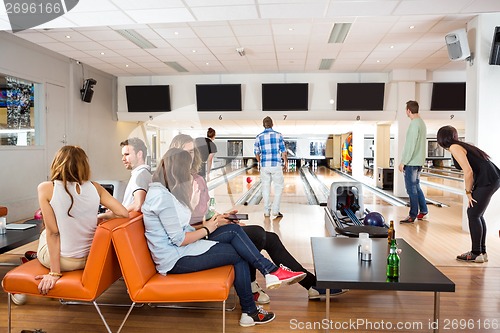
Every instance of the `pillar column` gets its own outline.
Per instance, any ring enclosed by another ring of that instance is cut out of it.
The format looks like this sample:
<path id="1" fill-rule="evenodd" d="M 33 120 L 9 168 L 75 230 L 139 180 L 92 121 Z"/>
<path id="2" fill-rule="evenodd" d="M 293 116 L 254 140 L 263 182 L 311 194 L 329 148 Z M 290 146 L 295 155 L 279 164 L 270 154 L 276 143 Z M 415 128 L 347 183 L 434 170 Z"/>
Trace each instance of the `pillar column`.
<path id="1" fill-rule="evenodd" d="M 500 26 L 500 13 L 479 14 L 467 24 L 469 46 L 473 55 L 473 61 L 467 65 L 466 73 L 467 77 L 466 94 L 465 140 L 477 146 L 489 154 L 496 165 L 500 167 L 500 150 L 498 146 L 498 135 L 500 127 L 500 96 L 499 92 L 500 82 L 500 65 L 489 65 L 489 60 L 495 26 Z M 489 228 L 496 233 L 500 226 L 500 221 L 498 217 L 500 213 L 500 195 L 495 194 L 484 216 Z M 462 228 L 468 231 L 468 221 L 466 213 L 468 199 L 464 196 Z"/>

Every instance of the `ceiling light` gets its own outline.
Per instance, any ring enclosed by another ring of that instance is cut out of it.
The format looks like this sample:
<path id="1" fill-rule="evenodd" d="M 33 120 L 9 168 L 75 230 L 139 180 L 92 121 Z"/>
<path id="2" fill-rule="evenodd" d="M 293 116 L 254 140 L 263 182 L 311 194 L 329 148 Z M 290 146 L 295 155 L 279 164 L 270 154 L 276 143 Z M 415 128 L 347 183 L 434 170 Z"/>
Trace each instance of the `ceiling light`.
<path id="1" fill-rule="evenodd" d="M 415 27 L 416 26 L 413 25 L 409 26 L 409 29 L 414 29 Z"/>
<path id="2" fill-rule="evenodd" d="M 294 28 L 290 28 L 287 30 L 291 31 L 294 31 Z"/>
<path id="3" fill-rule="evenodd" d="M 70 35 L 66 35 L 65 38 L 70 39 L 72 37 Z"/>
<path id="4" fill-rule="evenodd" d="M 120 30 L 116 30 L 116 32 L 123 36 L 125 38 L 144 50 L 145 49 L 156 48 L 156 46 L 146 39 L 136 31 L 131 29 L 124 29 Z"/>
<path id="5" fill-rule="evenodd" d="M 395 49 L 393 48 L 396 46 L 392 45 L 390 47 L 391 49 Z"/>
<path id="6" fill-rule="evenodd" d="M 130 66 L 127 64 L 124 66 L 128 68 Z"/>
<path id="7" fill-rule="evenodd" d="M 345 39 L 346 38 L 351 26 L 351 23 L 335 23 L 331 31 L 328 43 L 343 43 Z"/>
<path id="8" fill-rule="evenodd" d="M 101 55 L 105 55 L 105 53 L 104 52 L 100 52 Z"/>
<path id="9" fill-rule="evenodd" d="M 241 56 L 245 56 L 245 51 L 243 47 L 239 47 L 237 48 L 236 49 L 237 53 Z"/>
<path id="10" fill-rule="evenodd" d="M 165 64 L 178 72 L 188 72 L 188 70 L 186 69 L 177 62 L 164 62 Z"/>
<path id="11" fill-rule="evenodd" d="M 197 51 L 193 49 L 192 52 L 194 53 L 198 52 Z"/>
<path id="12" fill-rule="evenodd" d="M 179 35 L 179 33 L 180 32 L 176 31 L 175 30 L 174 35 Z"/>
<path id="13" fill-rule="evenodd" d="M 334 59 L 330 59 L 326 58 L 328 59 L 322 59 L 320 63 L 319 70 L 329 70 L 331 67 L 334 61 Z"/>
<path id="14" fill-rule="evenodd" d="M 290 47 L 289 50 L 294 50 L 294 48 L 292 47 Z"/>

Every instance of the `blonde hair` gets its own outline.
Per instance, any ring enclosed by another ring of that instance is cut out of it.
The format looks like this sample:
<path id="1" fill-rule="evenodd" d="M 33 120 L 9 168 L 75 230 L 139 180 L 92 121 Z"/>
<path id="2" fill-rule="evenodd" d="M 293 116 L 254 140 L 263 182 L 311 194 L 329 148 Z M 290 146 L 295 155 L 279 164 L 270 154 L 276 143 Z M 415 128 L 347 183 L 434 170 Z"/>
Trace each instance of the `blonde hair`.
<path id="1" fill-rule="evenodd" d="M 73 197 L 68 190 L 67 187 L 67 182 L 74 182 L 80 184 L 89 180 L 90 178 L 90 167 L 87 155 L 83 149 L 77 146 L 71 146 L 67 145 L 59 149 L 54 158 L 51 165 L 51 173 L 50 180 L 52 181 L 57 180 L 62 181 L 66 192 L 67 192 L 71 200 L 71 204 L 68 210 L 68 215 L 71 216 L 70 211 L 73 205 L 74 201 Z"/>

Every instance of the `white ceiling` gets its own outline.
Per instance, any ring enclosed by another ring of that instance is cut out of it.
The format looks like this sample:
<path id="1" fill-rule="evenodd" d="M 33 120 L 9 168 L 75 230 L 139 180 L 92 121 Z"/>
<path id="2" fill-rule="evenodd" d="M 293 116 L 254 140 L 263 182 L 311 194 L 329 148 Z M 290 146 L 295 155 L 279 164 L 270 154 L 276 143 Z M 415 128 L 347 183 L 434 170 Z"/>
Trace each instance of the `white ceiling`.
<path id="1" fill-rule="evenodd" d="M 186 75 L 195 74 L 260 73 L 389 72 L 394 69 L 465 70 L 465 61 L 454 62 L 449 60 L 444 37 L 448 32 L 466 27 L 466 23 L 479 13 L 500 12 L 500 0 L 240 0 L 80 0 L 76 7 L 65 15 L 36 28 L 19 32 L 14 35 L 116 76 L 182 75 L 164 63 L 177 62 L 187 70 Z M 153 44 L 154 48 L 142 49 L 118 34 L 118 29 L 133 29 Z M 353 23 L 344 43 L 327 43 L 334 23 Z M 5 8 L 0 6 L 0 30 L 11 30 Z M 319 70 L 321 59 L 335 59 L 329 70 Z M 244 47 L 245 55 L 241 56 L 235 50 Z"/>

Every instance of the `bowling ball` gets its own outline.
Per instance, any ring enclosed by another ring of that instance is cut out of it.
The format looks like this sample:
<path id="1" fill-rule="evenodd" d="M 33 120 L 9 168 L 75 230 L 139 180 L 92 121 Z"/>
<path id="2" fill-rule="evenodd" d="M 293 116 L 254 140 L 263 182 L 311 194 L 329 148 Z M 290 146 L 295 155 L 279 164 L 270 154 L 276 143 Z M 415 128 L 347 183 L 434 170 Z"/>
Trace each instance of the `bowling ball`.
<path id="1" fill-rule="evenodd" d="M 251 183 L 252 182 L 252 178 L 251 177 L 247 177 L 246 180 L 247 183 Z"/>
<path id="2" fill-rule="evenodd" d="M 40 208 L 36 210 L 34 214 L 34 217 L 32 217 L 36 220 L 42 220 L 43 218 L 41 209 Z"/>
<path id="3" fill-rule="evenodd" d="M 363 220 L 363 223 L 366 225 L 377 226 L 381 227 L 385 226 L 385 219 L 382 214 L 381 214 L 377 212 L 371 212 L 367 214 L 366 214 Z"/>

